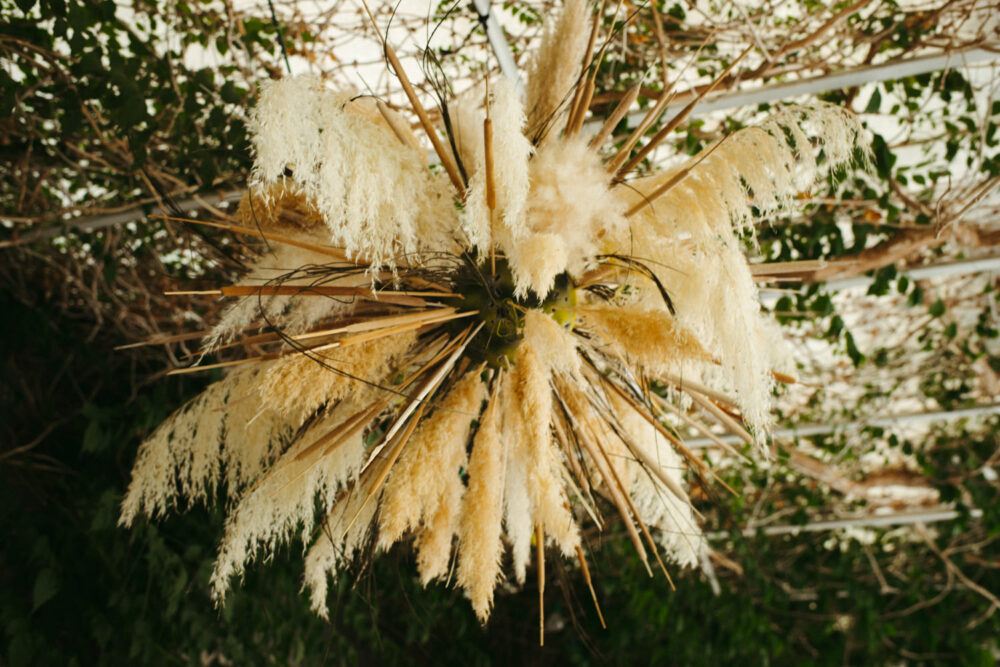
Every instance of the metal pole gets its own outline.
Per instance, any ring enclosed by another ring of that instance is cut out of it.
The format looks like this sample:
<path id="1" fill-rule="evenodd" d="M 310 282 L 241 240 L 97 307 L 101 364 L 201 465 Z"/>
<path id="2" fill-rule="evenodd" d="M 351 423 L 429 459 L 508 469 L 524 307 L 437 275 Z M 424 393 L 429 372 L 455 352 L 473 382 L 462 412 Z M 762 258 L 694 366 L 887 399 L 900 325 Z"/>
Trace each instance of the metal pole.
<path id="1" fill-rule="evenodd" d="M 813 521 L 800 525 L 786 525 L 748 526 L 740 531 L 742 535 L 749 537 L 755 536 L 759 530 L 766 536 L 789 535 L 796 535 L 803 532 L 819 532 L 854 527 L 882 527 L 932 523 L 953 520 L 960 516 L 959 511 L 946 507 L 916 510 L 880 515 L 859 516 L 844 518 Z M 719 531 L 705 534 L 708 540 L 724 539 L 729 536 L 728 532 Z M 971 518 L 978 519 L 982 517 L 982 510 L 975 508 L 969 511 Z"/>
<path id="2" fill-rule="evenodd" d="M 502 72 L 515 86 L 519 94 L 523 96 L 525 92 L 525 88 L 508 42 L 500 25 L 492 11 L 490 0 L 473 0 L 473 5 L 479 20 L 486 32 L 488 40 L 498 61 Z"/>
<path id="3" fill-rule="evenodd" d="M 911 424 L 990 416 L 1000 414 L 1000 403 L 959 410 L 904 414 L 900 415 L 837 423 L 803 425 L 774 431 L 771 437 L 776 440 L 791 440 L 836 432 L 877 427 L 888 429 L 906 424 Z M 710 447 L 715 444 L 714 440 L 707 438 L 693 438 L 684 440 L 685 447 L 700 448 Z M 733 434 L 718 435 L 718 439 L 727 444 L 737 444 L 743 442 L 741 438 Z"/>
<path id="4" fill-rule="evenodd" d="M 1000 60 L 1000 43 L 982 48 L 974 48 L 889 62 L 884 64 L 850 69 L 801 80 L 763 86 L 750 90 L 725 92 L 702 101 L 694 110 L 693 115 L 702 115 L 721 110 L 773 102 L 806 95 L 814 95 L 835 90 L 896 79 L 952 68 Z M 679 95 L 667 108 L 666 115 L 685 106 L 691 100 Z M 637 111 L 628 115 L 629 124 L 634 127 L 645 115 L 646 111 Z"/>
<path id="5" fill-rule="evenodd" d="M 63 221 L 63 224 L 40 227 L 21 235 L 15 240 L 0 241 L 0 248 L 10 247 L 52 238 L 63 234 L 70 230 L 81 232 L 92 232 L 109 227 L 147 218 L 144 206 L 135 206 L 116 213 L 96 216 L 75 218 Z M 243 194 L 243 190 L 234 190 L 201 194 L 179 202 L 167 209 L 162 209 L 158 206 L 153 208 L 154 214 L 171 215 L 178 213 L 184 214 L 207 207 L 213 207 L 239 200 Z"/>

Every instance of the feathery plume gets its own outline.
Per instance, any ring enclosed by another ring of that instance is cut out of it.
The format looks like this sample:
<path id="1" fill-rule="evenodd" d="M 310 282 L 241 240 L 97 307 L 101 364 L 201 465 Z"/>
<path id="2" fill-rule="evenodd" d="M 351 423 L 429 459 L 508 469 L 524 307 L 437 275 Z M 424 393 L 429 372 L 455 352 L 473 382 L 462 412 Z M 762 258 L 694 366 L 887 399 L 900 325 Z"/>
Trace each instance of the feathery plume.
<path id="1" fill-rule="evenodd" d="M 217 292 L 234 300 L 202 343 L 204 356 L 221 354 L 222 362 L 183 370 L 230 367 L 230 373 L 172 415 L 141 447 L 120 515 L 124 525 L 227 491 L 229 512 L 211 583 L 218 602 L 250 562 L 297 538 L 306 549 L 305 580 L 315 612 L 326 616 L 328 584 L 355 560 L 412 539 L 422 582 L 444 577 L 457 561 L 457 580 L 485 624 L 509 546 L 513 581 L 524 583 L 533 552 L 541 582 L 547 545 L 584 564 L 580 527 L 590 520 L 604 528 L 604 508 L 616 511 L 641 559 L 695 566 L 708 551 L 684 484 L 688 465 L 701 477 L 709 470 L 659 417 L 663 403 L 680 413 L 693 400 L 739 436 L 762 441 L 770 419 L 773 371 L 782 369 L 776 330 L 762 316 L 743 238 L 752 236 L 755 213 L 781 210 L 816 177 L 819 145 L 834 165 L 850 159 L 862 136 L 858 121 L 840 109 L 820 104 L 781 111 L 760 126 L 739 131 L 677 168 L 623 183 L 618 179 L 646 154 L 622 155 L 603 165 L 599 142 L 586 143 L 574 126 L 561 133 L 590 33 L 585 0 L 568 0 L 531 61 L 526 102 L 507 81 L 494 82 L 486 102 L 477 88 L 450 106 L 454 154 L 435 144 L 441 160 L 462 162 L 469 180 L 430 169 L 406 122 L 380 102 L 326 89 L 316 77 L 292 78 L 266 84 L 250 117 L 255 163 L 233 232 L 269 242 L 244 279 Z M 491 186 L 487 186 L 487 146 L 492 146 Z"/>

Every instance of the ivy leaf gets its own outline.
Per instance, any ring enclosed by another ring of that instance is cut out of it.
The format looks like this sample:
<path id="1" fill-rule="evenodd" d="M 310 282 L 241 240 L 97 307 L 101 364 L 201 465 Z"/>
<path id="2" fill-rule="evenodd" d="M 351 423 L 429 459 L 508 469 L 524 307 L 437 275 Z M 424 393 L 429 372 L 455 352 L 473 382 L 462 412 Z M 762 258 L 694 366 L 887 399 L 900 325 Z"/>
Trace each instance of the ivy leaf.
<path id="1" fill-rule="evenodd" d="M 871 146 L 875 161 L 876 170 L 879 176 L 887 180 L 890 176 L 892 168 L 895 163 L 897 158 L 889 149 L 885 141 L 881 135 L 875 133 Z"/>
<path id="2" fill-rule="evenodd" d="M 32 611 L 36 610 L 55 596 L 59 589 L 58 579 L 54 571 L 50 568 L 45 568 L 41 570 L 36 578 L 33 590 L 33 602 Z"/>
<path id="3" fill-rule="evenodd" d="M 865 113 L 878 113 L 881 103 L 881 96 L 880 91 L 876 88 L 871 97 L 865 109 Z"/>

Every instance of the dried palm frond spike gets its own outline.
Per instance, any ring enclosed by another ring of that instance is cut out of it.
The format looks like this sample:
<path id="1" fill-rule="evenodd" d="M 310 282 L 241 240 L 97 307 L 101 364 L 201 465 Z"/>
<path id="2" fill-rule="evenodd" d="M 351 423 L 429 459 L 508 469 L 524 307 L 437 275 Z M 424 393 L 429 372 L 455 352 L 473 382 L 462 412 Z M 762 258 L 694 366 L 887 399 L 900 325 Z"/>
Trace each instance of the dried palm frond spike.
<path id="1" fill-rule="evenodd" d="M 426 164 L 427 151 L 383 103 L 324 88 L 318 78 L 293 78 L 264 84 L 250 119 L 255 160 L 248 193 L 239 209 L 241 235 L 267 238 L 268 250 L 238 285 L 221 286 L 215 293 L 234 301 L 205 339 L 203 356 L 224 352 L 224 361 L 191 368 L 230 367 L 230 373 L 175 413 L 141 446 L 121 512 L 122 525 L 224 492 L 229 511 L 212 582 L 218 601 L 248 564 L 298 536 L 307 548 L 305 580 L 316 612 L 325 616 L 328 584 L 357 558 L 412 539 L 422 581 L 449 580 L 464 588 L 479 619 L 488 620 L 497 584 L 507 576 L 522 584 L 531 563 L 543 569 L 545 548 L 585 567 L 583 524 L 607 525 L 607 511 L 617 512 L 644 563 L 694 567 L 707 549 L 684 484 L 687 473 L 709 482 L 710 469 L 686 449 L 667 419 L 696 405 L 759 444 L 767 431 L 774 373 L 783 363 L 772 329 L 764 324 L 740 233 L 751 230 L 755 215 L 787 206 L 814 178 L 820 148 L 831 165 L 849 160 L 862 136 L 856 119 L 836 107 L 821 105 L 784 110 L 762 126 L 740 130 L 685 165 L 623 184 L 579 126 L 586 109 L 575 109 L 573 127 L 563 130 L 575 86 L 590 85 L 580 73 L 590 18 L 583 0 L 569 0 L 533 59 L 526 102 L 504 79 L 489 85 L 486 100 L 466 95 L 452 103 L 448 160 L 461 167 L 462 181 Z"/>

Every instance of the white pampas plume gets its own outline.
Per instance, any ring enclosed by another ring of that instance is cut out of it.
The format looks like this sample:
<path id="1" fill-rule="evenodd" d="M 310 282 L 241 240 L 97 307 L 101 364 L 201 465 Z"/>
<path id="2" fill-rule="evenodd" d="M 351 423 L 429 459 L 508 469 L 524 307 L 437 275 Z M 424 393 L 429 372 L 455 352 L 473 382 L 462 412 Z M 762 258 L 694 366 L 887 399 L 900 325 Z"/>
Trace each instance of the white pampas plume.
<path id="1" fill-rule="evenodd" d="M 523 454 L 527 486 L 531 502 L 533 525 L 542 524 L 546 536 L 558 546 L 566 557 L 572 556 L 580 542 L 577 526 L 568 504 L 563 487 L 563 467 L 551 434 L 553 402 L 550 374 L 541 361 L 539 352 L 523 341 L 516 355 L 513 379 L 516 385 L 517 408 L 522 412 L 527 439 Z"/>
<path id="2" fill-rule="evenodd" d="M 277 414 L 260 405 L 255 386 L 268 366 L 264 364 L 238 369 L 224 379 L 212 385 L 198 397 L 175 412 L 140 448 L 130 485 L 123 501 L 119 523 L 128 526 L 140 512 L 155 517 L 169 510 L 181 496 L 190 502 L 203 500 L 224 480 L 229 494 L 234 497 L 270 463 L 291 432 Z"/>
<path id="3" fill-rule="evenodd" d="M 692 567 L 698 564 L 701 553 L 708 547 L 695 519 L 690 502 L 682 490 L 685 485 L 683 477 L 685 466 L 681 458 L 663 436 L 645 419 L 622 401 L 612 397 L 620 423 L 633 446 L 644 450 L 645 458 L 658 468 L 659 474 L 638 463 L 634 456 L 625 456 L 629 469 L 629 492 L 637 511 L 646 525 L 659 530 L 659 540 L 671 560 L 685 567 Z M 669 488 L 660 480 L 660 473 L 672 482 Z"/>
<path id="4" fill-rule="evenodd" d="M 505 532 L 511 547 L 512 562 L 516 580 L 521 585 L 525 580 L 526 567 L 531 558 L 531 548 L 535 525 L 532 512 L 532 503 L 527 474 L 529 443 L 529 436 L 522 411 L 519 406 L 515 383 L 507 381 L 501 389 L 498 399 L 502 407 L 504 444 L 507 452 L 504 479 L 503 503 Z"/>
<path id="5" fill-rule="evenodd" d="M 504 482 L 505 448 L 501 439 L 501 415 L 499 402 L 494 395 L 486 409 L 475 437 L 469 463 L 469 484 L 462 500 L 462 514 L 459 526 L 459 551 L 457 584 L 465 590 L 480 621 L 485 624 L 492 606 L 493 594 L 500 572 L 500 561 L 503 549 L 502 536 L 502 507 Z"/>
<path id="6" fill-rule="evenodd" d="M 262 404 L 282 414 L 295 427 L 324 404 L 332 404 L 339 400 L 351 397 L 370 386 L 356 378 L 382 382 L 386 376 L 413 347 L 417 338 L 415 332 L 407 331 L 359 343 L 340 349 L 314 353 L 310 356 L 296 354 L 274 362 L 261 379 L 259 388 Z"/>
<path id="7" fill-rule="evenodd" d="M 703 160 L 698 156 L 677 169 L 633 182 L 620 194 L 632 208 L 683 169 L 691 169 L 686 178 L 629 219 L 629 236 L 618 235 L 614 243 L 622 254 L 637 255 L 657 276 L 675 304 L 678 324 L 690 331 L 719 365 L 703 367 L 706 380 L 735 395 L 747 424 L 760 439 L 770 422 L 772 380 L 769 355 L 757 346 L 766 339 L 760 332 L 760 311 L 756 287 L 743 255 L 742 241 L 734 235 L 734 229 L 747 227 L 752 220 L 751 205 L 765 215 L 788 203 L 804 184 L 814 180 L 816 151 L 799 126 L 820 126 L 828 142 L 822 145 L 833 159 L 833 167 L 850 158 L 863 133 L 856 118 L 831 105 L 820 104 L 810 107 L 795 107 L 776 115 L 760 127 L 744 129 L 725 139 Z M 653 286 L 637 275 L 636 279 L 650 304 L 661 299 Z"/>
<path id="8" fill-rule="evenodd" d="M 505 238 L 520 238 L 525 232 L 525 205 L 529 190 L 529 161 L 533 148 L 522 132 L 525 118 L 520 98 L 514 86 L 503 77 L 491 86 L 489 103 L 493 134 L 493 152 L 495 207 L 492 222 L 486 200 L 486 188 L 483 120 L 486 116 L 473 105 L 474 100 L 468 95 L 462 98 L 458 114 L 461 121 L 456 133 L 461 137 L 459 150 L 470 177 L 468 194 L 461 218 L 461 224 L 471 246 L 485 254 L 495 236 Z"/>
<path id="9" fill-rule="evenodd" d="M 445 513 L 437 519 L 453 528 L 451 519 L 457 518 L 458 505 L 463 489 L 459 471 L 467 464 L 466 446 L 473 420 L 477 418 L 486 390 L 477 372 L 469 372 L 453 386 L 431 415 L 420 424 L 392 470 L 382 495 L 379 530 L 379 546 L 386 550 L 408 530 L 415 530 L 424 522 L 426 530 L 431 527 L 432 520 L 441 509 Z M 441 535 L 435 538 L 442 541 L 445 536 Z M 447 542 L 450 547 L 451 540 L 449 534 Z"/>
<path id="10" fill-rule="evenodd" d="M 251 113 L 248 124 L 252 137 L 255 159 L 250 181 L 251 187 L 265 187 L 290 177 L 324 218 L 333 243 L 344 247 L 351 256 L 363 257 L 377 266 L 392 265 L 399 254 L 416 251 L 419 244 L 442 240 L 417 237 L 421 228 L 420 213 L 430 211 L 447 212 L 438 200 L 440 188 L 424 163 L 424 156 L 403 145 L 377 112 L 371 100 L 325 89 L 317 77 L 296 77 L 263 84 L 258 104 Z"/>
<path id="11" fill-rule="evenodd" d="M 549 373 L 560 373 L 570 377 L 577 377 L 580 369 L 580 359 L 577 349 L 577 340 L 570 330 L 556 322 L 552 317 L 536 310 L 530 310 L 525 314 L 524 343 L 533 349 L 540 351 L 539 355 Z"/>
<path id="12" fill-rule="evenodd" d="M 613 347 L 614 353 L 638 363 L 652 374 L 661 375 L 670 372 L 676 373 L 684 363 L 692 361 L 711 362 L 711 357 L 692 333 L 684 329 L 664 307 L 656 309 L 633 305 L 621 305 L 594 304 L 577 307 L 583 325 L 597 333 L 605 342 Z"/>
<path id="13" fill-rule="evenodd" d="M 498 235 L 499 246 L 509 258 L 519 294 L 526 294 L 529 289 L 539 295 L 545 295 L 552 288 L 556 276 L 566 270 L 578 276 L 593 264 L 595 255 L 600 254 L 602 238 L 610 234 L 619 234 L 625 227 L 623 202 L 608 188 L 608 177 L 597 156 L 578 135 L 544 144 L 531 162 L 531 185 L 527 206 L 526 232 L 518 236 L 506 232 Z"/>
<path id="14" fill-rule="evenodd" d="M 526 136 L 536 142 L 543 135 L 555 136 L 562 129 L 569 101 L 572 96 L 572 88 L 580 73 L 588 39 L 588 7 L 585 0 L 566 0 L 557 20 L 547 24 L 540 44 L 534 52 L 527 69 L 527 84 L 526 99 L 527 125 Z"/>
<path id="15" fill-rule="evenodd" d="M 330 511 L 315 542 L 308 550 L 305 561 L 304 588 L 310 589 L 310 598 L 313 611 L 324 618 L 328 618 L 327 598 L 329 579 L 336 580 L 341 570 L 359 554 L 369 534 L 377 503 L 365 501 L 371 489 L 371 482 L 363 478 L 348 491 L 343 492 Z M 350 528 L 344 533 L 350 522 Z"/>
<path id="16" fill-rule="evenodd" d="M 328 438 L 343 422 L 362 408 L 364 401 L 342 403 L 310 427 L 274 465 L 261 482 L 241 498 L 227 519 L 225 532 L 213 570 L 211 581 L 213 598 L 222 601 L 234 575 L 242 575 L 246 563 L 252 560 L 261 548 L 270 553 L 287 540 L 293 531 L 300 527 L 303 541 L 308 543 L 308 535 L 312 531 L 317 496 L 323 507 L 330 507 L 344 484 L 356 475 L 362 463 L 364 450 L 363 422 L 334 439 Z"/>

